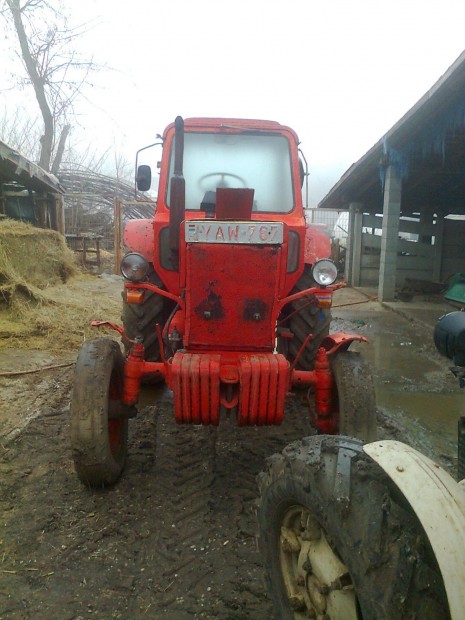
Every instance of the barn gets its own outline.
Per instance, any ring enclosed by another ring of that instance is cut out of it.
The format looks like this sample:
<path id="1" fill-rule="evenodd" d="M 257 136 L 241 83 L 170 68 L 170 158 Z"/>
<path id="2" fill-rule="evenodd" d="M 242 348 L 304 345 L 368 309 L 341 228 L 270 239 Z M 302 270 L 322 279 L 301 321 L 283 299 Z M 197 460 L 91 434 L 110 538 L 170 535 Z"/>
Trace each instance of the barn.
<path id="1" fill-rule="evenodd" d="M 64 235 L 64 208 L 63 199 L 64 189 L 55 176 L 41 168 L 4 142 L 0 140 L 0 220 L 4 217 L 25 221 L 42 228 L 54 229 Z"/>
<path id="2" fill-rule="evenodd" d="M 432 88 L 362 157 L 348 169 L 336 184 L 320 202 L 318 208 L 348 212 L 348 234 L 345 265 L 345 278 L 351 286 L 377 287 L 380 301 L 392 301 L 408 283 L 446 283 L 456 274 L 465 273 L 465 50 Z"/>

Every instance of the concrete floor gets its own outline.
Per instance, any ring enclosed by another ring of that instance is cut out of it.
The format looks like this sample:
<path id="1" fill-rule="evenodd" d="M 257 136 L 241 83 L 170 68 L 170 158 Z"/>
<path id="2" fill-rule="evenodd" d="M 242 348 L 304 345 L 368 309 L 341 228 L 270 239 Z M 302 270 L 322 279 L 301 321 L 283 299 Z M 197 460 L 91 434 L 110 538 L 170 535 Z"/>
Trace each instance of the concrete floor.
<path id="1" fill-rule="evenodd" d="M 354 305 L 359 304 L 361 310 L 381 311 L 388 310 L 397 313 L 410 321 L 415 322 L 429 329 L 434 328 L 437 321 L 443 314 L 461 309 L 460 305 L 450 303 L 440 295 L 429 295 L 419 294 L 414 296 L 411 301 L 377 302 L 377 288 L 360 287 L 358 288 L 347 287 L 336 292 L 334 296 L 334 307 L 345 305 L 343 304 Z"/>

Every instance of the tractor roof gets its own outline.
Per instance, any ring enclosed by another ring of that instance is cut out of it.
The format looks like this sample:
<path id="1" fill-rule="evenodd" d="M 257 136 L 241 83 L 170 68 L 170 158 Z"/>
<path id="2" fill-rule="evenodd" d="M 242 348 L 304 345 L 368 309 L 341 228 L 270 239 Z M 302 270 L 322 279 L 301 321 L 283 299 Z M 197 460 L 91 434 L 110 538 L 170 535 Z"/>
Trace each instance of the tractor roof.
<path id="1" fill-rule="evenodd" d="M 252 119 L 224 118 L 209 118 L 196 117 L 184 119 L 184 126 L 186 131 L 200 129 L 212 130 L 213 129 L 254 131 L 262 132 L 285 132 L 290 133 L 298 145 L 299 142 L 298 137 L 294 130 L 275 121 Z M 174 123 L 170 123 L 166 128 L 162 137 L 166 138 L 167 132 L 174 127 Z"/>

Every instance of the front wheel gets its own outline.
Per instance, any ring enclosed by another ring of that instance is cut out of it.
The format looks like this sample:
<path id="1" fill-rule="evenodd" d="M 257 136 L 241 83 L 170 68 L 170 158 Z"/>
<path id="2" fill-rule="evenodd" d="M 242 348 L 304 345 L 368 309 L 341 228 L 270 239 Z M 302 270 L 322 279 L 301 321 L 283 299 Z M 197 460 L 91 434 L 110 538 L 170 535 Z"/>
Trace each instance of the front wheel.
<path id="1" fill-rule="evenodd" d="M 264 563 L 266 582 L 278 620 L 303 620 L 307 618 L 330 618 L 334 620 L 445 620 L 450 618 L 444 584 L 426 536 L 414 513 L 382 470 L 363 451 L 361 441 L 346 437 L 314 436 L 290 444 L 282 453 L 269 458 L 267 470 L 259 476 L 260 502 L 258 511 L 259 545 Z"/>
<path id="2" fill-rule="evenodd" d="M 74 462 L 77 475 L 82 482 L 91 486 L 104 486 L 112 484 L 120 477 L 125 464 L 127 451 L 128 429 L 128 420 L 121 404 L 124 360 L 118 343 L 108 338 L 95 338 L 84 343 L 79 353 L 75 369 L 73 390 L 71 402 L 71 442 Z"/>

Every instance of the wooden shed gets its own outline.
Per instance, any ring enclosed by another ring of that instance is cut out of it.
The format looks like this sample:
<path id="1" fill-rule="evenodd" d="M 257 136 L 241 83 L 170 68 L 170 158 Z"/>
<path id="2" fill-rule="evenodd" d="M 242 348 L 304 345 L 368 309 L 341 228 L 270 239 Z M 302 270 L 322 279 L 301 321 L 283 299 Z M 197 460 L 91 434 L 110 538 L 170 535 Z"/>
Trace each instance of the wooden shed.
<path id="1" fill-rule="evenodd" d="M 349 212 L 349 230 L 346 258 L 345 277 L 351 286 L 377 286 L 379 300 L 393 300 L 397 290 L 403 287 L 406 281 L 445 282 L 454 273 L 465 272 L 465 50 L 440 79 L 361 159 L 351 166 L 319 204 L 319 208 L 345 210 Z"/>
<path id="2" fill-rule="evenodd" d="M 0 218 L 7 217 L 28 222 L 38 227 L 52 229 L 64 234 L 64 208 L 63 199 L 64 189 L 55 176 L 41 168 L 4 142 L 0 141 Z"/>

